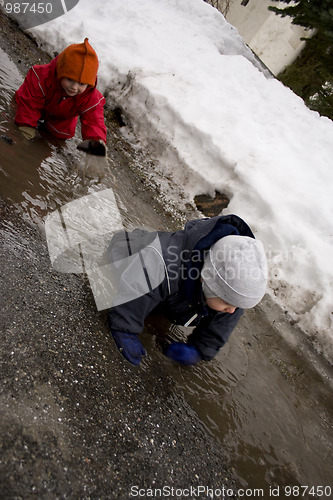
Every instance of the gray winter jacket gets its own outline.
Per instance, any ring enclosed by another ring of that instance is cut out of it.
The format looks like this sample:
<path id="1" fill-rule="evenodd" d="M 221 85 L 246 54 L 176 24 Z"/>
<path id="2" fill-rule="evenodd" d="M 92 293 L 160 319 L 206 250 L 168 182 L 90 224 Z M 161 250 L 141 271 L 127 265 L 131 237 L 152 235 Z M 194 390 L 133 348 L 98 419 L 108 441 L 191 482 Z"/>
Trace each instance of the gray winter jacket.
<path id="1" fill-rule="evenodd" d="M 205 252 L 219 239 L 231 234 L 254 237 L 252 231 L 242 219 L 235 215 L 213 217 L 209 219 L 200 219 L 187 222 L 183 230 L 172 232 L 159 231 L 151 233 L 140 230 L 118 234 L 112 240 L 109 249 L 109 254 L 112 261 L 116 261 L 123 252 L 125 246 L 130 247 L 130 253 L 135 255 L 135 259 L 123 274 L 118 294 L 121 299 L 130 289 L 130 294 L 124 299 L 116 301 L 108 314 L 108 321 L 111 330 L 138 334 L 143 330 L 145 319 L 151 311 L 156 310 L 160 312 L 173 322 L 180 325 L 195 327 L 188 339 L 200 352 L 205 361 L 214 358 L 220 348 L 225 344 L 242 314 L 242 309 L 237 309 L 233 314 L 214 311 L 207 307 L 202 290 L 200 274 L 204 261 Z M 141 288 L 138 284 L 144 274 L 145 286 L 137 293 L 132 291 Z M 152 268 L 150 262 L 154 262 Z"/>

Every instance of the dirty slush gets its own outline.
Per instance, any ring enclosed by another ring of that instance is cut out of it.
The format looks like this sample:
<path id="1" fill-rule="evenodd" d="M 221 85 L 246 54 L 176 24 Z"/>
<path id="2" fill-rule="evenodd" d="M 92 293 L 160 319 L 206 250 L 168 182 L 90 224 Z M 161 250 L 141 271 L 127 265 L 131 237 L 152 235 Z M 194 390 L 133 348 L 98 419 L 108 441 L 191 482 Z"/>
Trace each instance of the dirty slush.
<path id="1" fill-rule="evenodd" d="M 0 495 L 2 499 L 63 498 L 125 499 L 153 488 L 194 489 L 202 486 L 237 491 L 221 450 L 207 432 L 190 407 L 176 390 L 165 366 L 145 362 L 145 370 L 135 370 L 122 359 L 111 340 L 103 313 L 97 313 L 89 286 L 84 276 L 56 273 L 51 268 L 45 239 L 40 228 L 22 215 L 19 205 L 1 193 L 0 219 L 2 272 L 0 284 L 2 300 L 1 316 L 0 475 Z M 157 228 L 171 228 L 176 224 L 175 218 L 168 217 L 154 199 L 154 195 L 127 165 L 130 150 L 117 132 L 118 123 L 111 111 L 107 111 L 109 134 L 109 154 L 113 156 L 115 183 L 120 175 L 138 213 Z M 48 62 L 49 57 L 37 48 L 32 39 L 20 31 L 16 25 L 1 14 L 0 46 L 24 75 L 32 64 Z M 1 151 L 10 156 L 15 145 L 2 140 Z"/>

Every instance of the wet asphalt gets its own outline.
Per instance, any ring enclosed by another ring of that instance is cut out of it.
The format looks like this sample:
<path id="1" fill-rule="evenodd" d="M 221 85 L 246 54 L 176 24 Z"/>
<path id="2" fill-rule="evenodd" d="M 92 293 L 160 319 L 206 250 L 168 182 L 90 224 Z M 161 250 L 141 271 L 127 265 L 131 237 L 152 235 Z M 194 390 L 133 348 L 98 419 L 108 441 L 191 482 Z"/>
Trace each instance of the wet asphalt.
<path id="1" fill-rule="evenodd" d="M 189 488 L 193 487 L 190 498 L 209 498 L 198 487 L 204 486 L 222 490 L 223 486 L 236 490 L 231 471 L 227 467 L 223 451 L 209 434 L 177 388 L 168 372 L 169 360 L 157 364 L 148 354 L 140 368 L 131 367 L 119 354 L 109 334 L 105 313 L 98 313 L 85 275 L 63 274 L 52 271 L 44 234 L 26 219 L 6 199 L 0 203 L 0 250 L 1 268 L 0 283 L 1 303 L 0 322 L 1 326 L 0 445 L 0 499 L 118 499 L 151 497 L 153 489 L 165 488 L 166 497 L 189 498 Z M 33 63 L 48 61 L 48 57 L 36 47 L 33 41 L 1 14 L 0 45 L 24 73 Z M 165 214 L 154 198 L 154 193 L 131 171 L 126 172 L 127 190 L 136 194 L 137 211 L 141 209 L 145 222 L 156 228 L 174 228 L 176 221 Z M 114 175 L 124 175 L 124 168 L 116 160 L 129 151 L 115 132 L 111 136 L 115 165 Z"/>
<path id="2" fill-rule="evenodd" d="M 177 390 L 168 374 L 167 364 L 159 366 L 146 360 L 143 368 L 136 369 L 128 364 L 118 353 L 109 335 L 104 314 L 98 314 L 88 285 L 82 276 L 54 273 L 50 267 L 47 248 L 39 232 L 28 226 L 3 206 L 0 225 L 3 241 L 0 253 L 2 271 L 0 285 L 3 298 L 1 312 L 1 425 L 0 492 L 3 499 L 18 498 L 130 498 L 131 487 L 149 488 L 166 486 L 184 488 L 193 485 L 230 485 L 222 454 Z M 10 241 L 12 232 L 21 236 L 19 244 Z"/>

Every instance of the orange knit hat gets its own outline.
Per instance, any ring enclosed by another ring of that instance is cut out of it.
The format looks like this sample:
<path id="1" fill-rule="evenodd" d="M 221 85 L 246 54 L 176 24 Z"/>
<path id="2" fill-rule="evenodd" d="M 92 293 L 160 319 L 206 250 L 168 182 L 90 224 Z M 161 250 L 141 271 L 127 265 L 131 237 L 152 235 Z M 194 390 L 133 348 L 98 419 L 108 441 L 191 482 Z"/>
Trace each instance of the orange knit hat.
<path id="1" fill-rule="evenodd" d="M 88 42 L 88 38 L 85 38 L 84 42 L 79 44 L 73 44 L 67 47 L 64 51 L 59 54 L 57 62 L 57 74 L 59 79 L 68 78 L 83 84 L 87 84 L 95 87 L 98 68 L 99 64 L 97 54 Z"/>

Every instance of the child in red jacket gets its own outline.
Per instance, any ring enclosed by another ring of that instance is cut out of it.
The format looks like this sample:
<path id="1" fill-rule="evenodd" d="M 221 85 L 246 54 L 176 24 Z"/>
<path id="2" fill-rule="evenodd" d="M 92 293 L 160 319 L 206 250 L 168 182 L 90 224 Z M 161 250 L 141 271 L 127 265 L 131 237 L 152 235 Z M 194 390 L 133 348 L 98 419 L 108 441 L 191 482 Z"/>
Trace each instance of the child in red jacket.
<path id="1" fill-rule="evenodd" d="M 61 139 L 67 139 L 74 136 L 78 117 L 80 117 L 83 142 L 79 144 L 78 148 L 89 153 L 105 156 L 106 152 L 106 130 L 103 109 L 106 100 L 96 88 L 98 61 L 97 55 L 86 37 L 83 43 L 70 45 L 47 65 L 35 65 L 29 71 L 24 82 L 16 93 L 17 110 L 15 121 L 23 135 L 28 139 L 33 139 L 41 120 L 45 129 L 54 136 Z"/>

